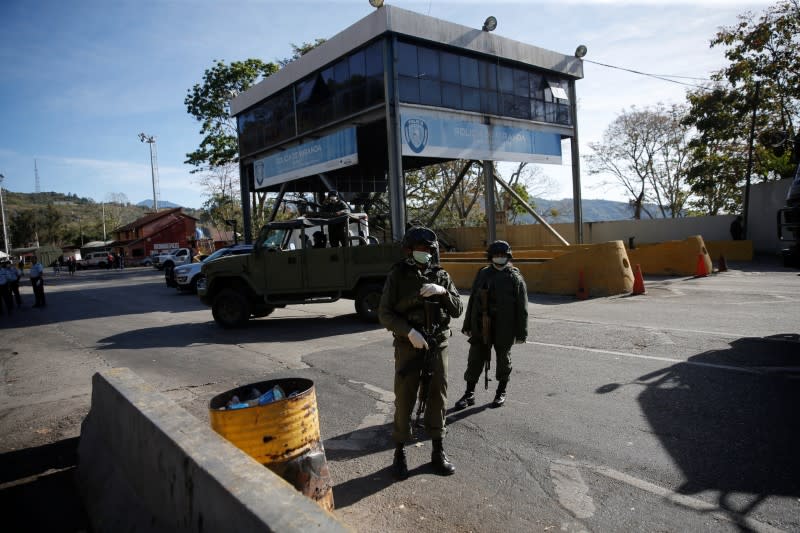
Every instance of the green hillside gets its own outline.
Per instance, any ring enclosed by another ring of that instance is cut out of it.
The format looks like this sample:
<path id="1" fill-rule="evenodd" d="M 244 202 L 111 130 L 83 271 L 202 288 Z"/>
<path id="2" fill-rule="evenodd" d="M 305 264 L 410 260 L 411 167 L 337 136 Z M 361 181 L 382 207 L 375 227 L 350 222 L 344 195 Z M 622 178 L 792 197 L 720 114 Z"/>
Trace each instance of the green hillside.
<path id="1" fill-rule="evenodd" d="M 20 193 L 3 190 L 3 198 L 8 236 L 12 248 L 31 246 L 38 240 L 40 245 L 50 244 L 61 247 L 70 246 L 80 246 L 85 243 L 96 240 L 103 240 L 105 222 L 105 240 L 111 240 L 114 229 L 125 225 L 150 212 L 149 208 L 132 204 L 123 197 L 121 202 L 98 203 L 91 199 L 56 192 Z M 184 208 L 185 213 L 200 218 L 201 210 Z"/>

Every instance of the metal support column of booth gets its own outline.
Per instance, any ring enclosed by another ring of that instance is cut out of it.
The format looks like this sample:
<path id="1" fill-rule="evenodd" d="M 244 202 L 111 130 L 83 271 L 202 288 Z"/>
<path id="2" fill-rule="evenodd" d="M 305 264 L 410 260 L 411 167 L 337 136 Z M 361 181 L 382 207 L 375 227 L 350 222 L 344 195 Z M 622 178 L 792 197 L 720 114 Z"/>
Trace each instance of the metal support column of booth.
<path id="1" fill-rule="evenodd" d="M 496 241 L 495 191 L 493 167 L 493 162 L 489 160 L 484 160 L 483 164 L 484 184 L 485 208 L 487 223 L 487 244 Z"/>
<path id="2" fill-rule="evenodd" d="M 578 136 L 577 103 L 575 80 L 569 80 L 569 89 L 570 111 L 572 121 L 573 131 L 571 138 L 571 154 L 573 186 L 574 238 L 574 244 L 583 244 L 582 204 L 581 197 L 580 162 Z"/>
<path id="3" fill-rule="evenodd" d="M 240 195 L 243 220 L 244 242 L 250 245 L 253 241 L 252 230 L 251 207 L 250 176 L 246 173 L 247 166 L 240 161 L 239 164 L 240 186 Z"/>
<path id="4" fill-rule="evenodd" d="M 384 40 L 384 76 L 386 111 L 388 163 L 388 183 L 392 236 L 395 242 L 400 242 L 405 232 L 405 212 L 406 208 L 405 199 L 405 185 L 402 162 L 401 129 L 399 113 L 399 94 L 397 81 L 395 56 L 396 42 L 396 37 Z"/>

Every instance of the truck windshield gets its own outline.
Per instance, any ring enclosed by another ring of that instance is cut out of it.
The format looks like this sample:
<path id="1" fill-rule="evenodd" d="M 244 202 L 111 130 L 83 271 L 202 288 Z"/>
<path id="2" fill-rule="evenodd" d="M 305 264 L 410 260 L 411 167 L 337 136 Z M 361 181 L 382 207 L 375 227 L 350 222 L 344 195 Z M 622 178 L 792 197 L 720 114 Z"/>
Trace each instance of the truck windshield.
<path id="1" fill-rule="evenodd" d="M 276 248 L 280 249 L 284 241 L 287 230 L 283 229 L 268 229 L 264 228 L 259 236 L 259 240 L 262 248 Z"/>

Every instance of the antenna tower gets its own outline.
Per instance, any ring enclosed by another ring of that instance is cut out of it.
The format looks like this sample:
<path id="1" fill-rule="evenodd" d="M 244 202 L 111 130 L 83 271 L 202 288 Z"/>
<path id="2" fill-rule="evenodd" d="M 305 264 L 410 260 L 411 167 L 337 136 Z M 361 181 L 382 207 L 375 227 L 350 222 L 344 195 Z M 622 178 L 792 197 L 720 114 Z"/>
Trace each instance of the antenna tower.
<path id="1" fill-rule="evenodd" d="M 38 172 L 38 168 L 36 158 L 35 161 L 35 193 L 40 193 L 40 180 Z"/>

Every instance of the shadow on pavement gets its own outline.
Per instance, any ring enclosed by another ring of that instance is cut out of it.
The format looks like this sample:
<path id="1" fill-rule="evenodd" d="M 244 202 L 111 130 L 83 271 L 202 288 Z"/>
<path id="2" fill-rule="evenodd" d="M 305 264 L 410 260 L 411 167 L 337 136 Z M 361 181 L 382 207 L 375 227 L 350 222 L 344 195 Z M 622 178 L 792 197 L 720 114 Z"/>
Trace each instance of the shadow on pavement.
<path id="1" fill-rule="evenodd" d="M 119 349 L 143 349 L 169 347 L 184 347 L 197 344 L 244 344 L 253 342 L 293 342 L 362 332 L 379 329 L 380 326 L 363 322 L 356 314 L 330 317 L 312 314 L 302 318 L 267 318 L 251 321 L 243 328 L 224 330 L 212 322 L 177 324 L 133 330 L 103 338 L 98 340 L 98 350 Z"/>
<path id="2" fill-rule="evenodd" d="M 75 437 L 36 447 L 0 454 L 0 510 L 5 531 L 31 531 L 66 532 L 89 531 L 89 522 L 75 486 L 75 472 L 77 461 L 77 450 L 79 438 Z"/>
<path id="3" fill-rule="evenodd" d="M 730 343 L 730 349 L 709 351 L 693 356 L 687 361 L 641 376 L 629 384 L 645 387 L 637 399 L 652 430 L 684 476 L 684 482 L 675 492 L 690 495 L 710 490 L 718 492 L 718 506 L 743 530 L 750 530 L 745 518 L 768 496 L 800 497 L 800 418 L 796 415 L 800 400 L 800 344 L 796 333 L 760 338 L 742 338 Z M 611 393 L 621 386 L 613 383 L 601 386 L 595 391 L 599 394 Z"/>

